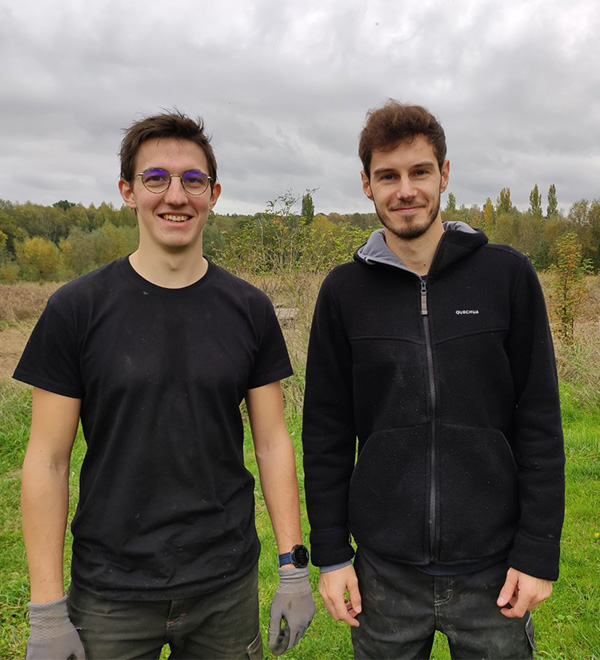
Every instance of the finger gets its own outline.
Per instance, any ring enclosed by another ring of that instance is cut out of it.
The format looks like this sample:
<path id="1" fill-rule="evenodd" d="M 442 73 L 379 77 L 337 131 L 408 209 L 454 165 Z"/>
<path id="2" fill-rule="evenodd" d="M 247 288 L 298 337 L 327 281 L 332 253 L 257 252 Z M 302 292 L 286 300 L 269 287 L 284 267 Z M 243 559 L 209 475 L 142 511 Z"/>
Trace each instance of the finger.
<path id="1" fill-rule="evenodd" d="M 354 609 L 353 603 L 349 600 L 344 600 L 345 609 L 344 614 L 339 620 L 353 627 L 358 627 L 359 623 L 355 617 L 360 613 Z"/>
<path id="2" fill-rule="evenodd" d="M 361 596 L 358 585 L 358 580 L 356 582 L 348 586 L 348 590 L 349 600 L 356 615 L 362 611 L 362 601 Z"/>
<path id="3" fill-rule="evenodd" d="M 290 644 L 289 643 L 289 648 L 291 648 L 297 644 L 303 636 L 306 631 L 307 627 L 301 627 L 303 628 L 299 628 L 293 637 Z"/>
<path id="4" fill-rule="evenodd" d="M 358 626 L 358 623 L 354 617 L 355 612 L 352 608 L 352 604 L 347 601 L 341 596 L 337 598 L 327 598 L 324 602 L 328 611 L 334 620 L 344 622 L 352 626 Z M 348 608 L 348 603 L 350 606 L 350 611 Z"/>
<path id="5" fill-rule="evenodd" d="M 290 645 L 290 628 L 284 615 L 279 619 L 275 619 L 271 618 L 269 625 L 268 638 L 267 643 L 268 647 L 274 655 L 280 655 L 288 649 Z"/>
<path id="6" fill-rule="evenodd" d="M 525 615 L 529 608 L 529 600 L 521 595 L 519 597 L 511 599 L 510 603 L 511 607 L 506 607 L 501 609 L 501 613 L 508 618 L 521 618 Z"/>
<path id="7" fill-rule="evenodd" d="M 326 608 L 331 616 L 336 620 L 341 620 L 346 614 L 347 610 L 345 606 L 345 600 L 341 597 L 333 598 L 335 597 L 327 597 L 324 601 Z"/>
<path id="8" fill-rule="evenodd" d="M 342 619 L 341 620 L 345 623 L 352 627 L 359 627 L 360 625 L 359 621 L 355 618 L 358 613 L 356 612 L 352 609 L 347 612 L 346 616 Z"/>
<path id="9" fill-rule="evenodd" d="M 519 611 L 514 608 L 502 608 L 500 611 L 505 617 L 510 618 L 521 618 L 525 615 L 524 614 L 520 614 Z"/>
<path id="10" fill-rule="evenodd" d="M 499 594 L 497 601 L 497 605 L 502 607 L 509 603 L 515 596 L 516 591 L 518 582 L 518 577 L 509 571 L 506 580 Z"/>

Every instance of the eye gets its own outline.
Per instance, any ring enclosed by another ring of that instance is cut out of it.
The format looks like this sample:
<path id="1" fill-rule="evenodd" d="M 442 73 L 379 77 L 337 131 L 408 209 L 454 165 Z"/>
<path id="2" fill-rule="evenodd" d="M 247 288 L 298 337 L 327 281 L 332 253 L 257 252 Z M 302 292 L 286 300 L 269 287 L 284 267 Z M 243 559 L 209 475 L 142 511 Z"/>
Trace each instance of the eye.
<path id="1" fill-rule="evenodd" d="M 169 173 L 164 170 L 160 169 L 153 169 L 147 170 L 143 173 L 143 183 L 153 185 L 159 185 L 168 182 L 170 177 Z"/>
<path id="2" fill-rule="evenodd" d="M 414 176 L 421 177 L 422 177 L 426 176 L 430 174 L 430 170 L 426 168 L 419 168 L 414 171 Z"/>
<path id="3" fill-rule="evenodd" d="M 202 172 L 198 171 L 189 171 L 184 173 L 182 177 L 186 184 L 192 187 L 205 187 L 208 179 L 207 175 Z"/>
<path id="4" fill-rule="evenodd" d="M 390 172 L 384 172 L 386 173 L 381 173 L 379 176 L 379 180 L 382 181 L 391 181 L 395 180 L 396 176 L 394 173 Z"/>

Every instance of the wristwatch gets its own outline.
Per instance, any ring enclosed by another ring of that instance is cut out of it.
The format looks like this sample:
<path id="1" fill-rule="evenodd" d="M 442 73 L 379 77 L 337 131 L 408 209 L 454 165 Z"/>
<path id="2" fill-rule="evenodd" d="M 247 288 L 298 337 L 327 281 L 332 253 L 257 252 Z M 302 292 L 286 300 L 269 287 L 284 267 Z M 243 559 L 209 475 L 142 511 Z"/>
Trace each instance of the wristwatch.
<path id="1" fill-rule="evenodd" d="M 295 545 L 290 552 L 281 554 L 278 557 L 280 567 L 287 564 L 292 564 L 297 568 L 303 568 L 308 565 L 309 557 L 309 550 L 303 545 Z"/>

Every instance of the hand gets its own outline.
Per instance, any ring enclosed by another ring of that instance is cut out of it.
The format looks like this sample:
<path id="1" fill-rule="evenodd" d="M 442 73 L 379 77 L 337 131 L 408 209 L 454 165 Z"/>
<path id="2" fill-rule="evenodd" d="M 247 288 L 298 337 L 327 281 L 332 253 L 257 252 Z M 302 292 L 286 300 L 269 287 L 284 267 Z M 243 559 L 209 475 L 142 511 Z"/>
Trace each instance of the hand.
<path id="1" fill-rule="evenodd" d="M 67 595 L 59 599 L 45 603 L 27 603 L 30 614 L 30 635 L 27 642 L 26 660 L 85 660 L 86 656 L 83 646 L 76 628 L 72 624 L 69 618 L 66 605 Z"/>
<path id="2" fill-rule="evenodd" d="M 358 586 L 358 582 L 354 568 L 351 564 L 342 568 L 332 571 L 321 573 L 319 584 L 319 592 L 330 615 L 337 621 L 342 621 L 353 627 L 359 627 L 359 623 L 355 617 L 361 612 L 361 598 Z M 344 598 L 347 591 L 349 598 Z"/>
<path id="3" fill-rule="evenodd" d="M 531 576 L 509 567 L 506 580 L 497 599 L 497 605 L 502 608 L 500 613 L 509 618 L 521 618 L 529 611 L 533 610 L 551 595 L 553 586 L 551 581 Z"/>
<path id="4" fill-rule="evenodd" d="M 299 569 L 293 568 L 279 568 L 280 583 L 272 601 L 269 624 L 267 645 L 274 655 L 280 655 L 298 643 L 308 627 L 314 615 L 316 610 L 309 581 L 309 567 Z"/>

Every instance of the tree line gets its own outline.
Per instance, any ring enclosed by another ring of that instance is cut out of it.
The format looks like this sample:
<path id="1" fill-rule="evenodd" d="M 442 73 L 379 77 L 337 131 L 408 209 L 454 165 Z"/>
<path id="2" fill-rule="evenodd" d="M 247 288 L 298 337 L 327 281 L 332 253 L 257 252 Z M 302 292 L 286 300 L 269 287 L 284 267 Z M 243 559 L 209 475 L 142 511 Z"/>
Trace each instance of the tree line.
<path id="1" fill-rule="evenodd" d="M 290 190 L 269 202 L 263 212 L 249 215 L 211 213 L 203 236 L 206 256 L 235 272 L 325 272 L 337 264 L 350 259 L 354 251 L 380 223 L 374 213 L 315 213 L 313 197 L 315 190 L 309 190 L 297 197 Z M 138 234 L 135 213 L 125 205 L 118 209 L 109 204 L 85 206 L 62 200 L 48 207 L 30 203 L 18 204 L 0 200 L 0 281 L 7 283 L 22 280 L 68 280 L 132 251 L 137 247 Z M 509 244 L 529 256 L 537 269 L 544 270 L 558 266 L 561 258 L 561 237 L 568 235 L 577 248 L 582 268 L 596 274 L 600 269 L 600 200 L 579 200 L 565 213 L 559 209 L 555 185 L 549 187 L 546 205 L 536 184 L 531 192 L 529 208 L 522 212 L 511 202 L 510 189 L 503 187 L 494 203 L 489 197 L 482 206 L 459 207 L 453 193 L 449 193 L 442 215 L 445 221 L 462 221 L 485 232 L 492 242 Z"/>

